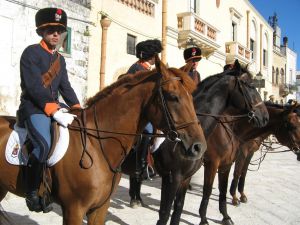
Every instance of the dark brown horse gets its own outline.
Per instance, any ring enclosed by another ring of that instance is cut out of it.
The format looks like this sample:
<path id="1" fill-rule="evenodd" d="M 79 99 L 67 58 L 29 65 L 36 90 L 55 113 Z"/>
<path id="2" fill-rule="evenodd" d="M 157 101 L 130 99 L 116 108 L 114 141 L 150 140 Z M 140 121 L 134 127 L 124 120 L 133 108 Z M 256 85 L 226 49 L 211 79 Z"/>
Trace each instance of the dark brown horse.
<path id="1" fill-rule="evenodd" d="M 251 118 L 251 122 L 257 126 L 264 126 L 268 120 L 268 114 L 258 92 L 251 85 L 252 79 L 246 68 L 242 68 L 237 61 L 233 69 L 207 78 L 202 81 L 193 94 L 194 98 L 194 104 L 206 138 L 210 136 L 210 134 L 217 123 L 213 116 L 222 114 L 228 107 L 232 107 L 236 110 L 235 114 L 245 114 L 250 113 Z M 202 165 L 202 158 L 196 157 L 190 157 L 185 154 L 180 146 L 166 140 L 153 155 L 156 169 L 162 177 L 161 200 L 160 205 L 158 225 L 167 224 L 171 210 L 172 205 L 174 202 L 174 210 L 170 224 L 175 225 L 179 224 L 185 196 L 190 178 Z M 130 178 L 130 194 L 132 200 L 141 200 L 140 193 L 140 187 L 141 183 L 134 183 Z M 122 167 L 124 172 L 133 176 L 134 170 L 130 169 L 130 165 L 135 164 L 134 157 L 126 159 Z"/>
<path id="2" fill-rule="evenodd" d="M 237 205 L 241 202 L 245 203 L 247 202 L 247 198 L 244 191 L 245 181 L 248 168 L 255 151 L 257 151 L 262 143 L 271 133 L 274 134 L 277 139 L 281 144 L 286 146 L 299 157 L 300 153 L 299 151 L 300 137 L 300 105 L 289 106 L 273 105 L 266 103 L 270 106 L 267 107 L 273 107 L 275 112 L 276 110 L 278 114 L 281 114 L 281 120 L 279 115 L 278 118 L 274 118 L 272 124 L 274 125 L 267 126 L 268 130 L 263 134 L 257 138 L 248 141 L 240 145 L 238 152 L 237 158 L 235 161 L 235 167 L 233 175 L 233 179 L 231 183 L 230 192 L 232 196 L 232 201 L 233 205 Z M 236 191 L 237 187 L 240 194 L 240 201 L 236 195 Z M 272 116 L 269 118 L 272 119 Z"/>
<path id="3" fill-rule="evenodd" d="M 201 219 L 201 225 L 208 224 L 206 213 L 210 195 L 211 195 L 213 184 L 216 173 L 218 172 L 219 204 L 219 208 L 220 212 L 223 216 L 222 224 L 227 225 L 234 224 L 227 212 L 226 198 L 229 172 L 232 165 L 237 156 L 240 144 L 245 143 L 250 140 L 261 136 L 265 137 L 272 133 L 285 145 L 292 147 L 292 143 L 290 141 L 290 135 L 297 137 L 299 137 L 299 129 L 289 131 L 285 126 L 294 126 L 295 124 L 294 119 L 299 124 L 297 116 L 293 111 L 295 107 L 290 107 L 286 109 L 279 108 L 269 104 L 267 106 L 270 118 L 269 122 L 264 128 L 256 128 L 249 126 L 247 120 L 243 119 L 234 123 L 222 118 L 222 122 L 218 124 L 210 137 L 207 141 L 208 147 L 204 157 L 204 176 L 203 195 L 199 211 Z M 299 142 L 300 138 L 296 140 Z"/>
<path id="4" fill-rule="evenodd" d="M 121 164 L 133 145 L 136 135 L 140 133 L 145 125 L 149 121 L 166 134 L 177 132 L 186 151 L 196 152 L 205 150 L 206 144 L 202 130 L 198 123 L 193 104 L 191 92 L 195 87 L 192 80 L 181 70 L 173 68 L 167 68 L 156 56 L 156 71 L 143 72 L 133 75 L 129 75 L 119 80 L 88 100 L 86 109 L 81 112 L 75 112 L 79 118 L 83 118 L 79 129 L 79 120 L 75 121 L 69 129 L 70 133 L 70 141 L 67 153 L 57 164 L 50 168 L 53 182 L 52 194 L 54 199 L 63 208 L 63 225 L 81 225 L 85 214 L 88 219 L 88 225 L 103 225 L 111 197 L 120 179 L 119 169 Z M 15 117 L 1 116 L 0 121 L 1 152 L 0 157 L 0 198 L 3 199 L 8 191 L 20 196 L 24 196 L 24 190 L 25 182 L 22 171 L 23 167 L 7 164 L 4 153 L 6 143 L 16 119 Z"/>

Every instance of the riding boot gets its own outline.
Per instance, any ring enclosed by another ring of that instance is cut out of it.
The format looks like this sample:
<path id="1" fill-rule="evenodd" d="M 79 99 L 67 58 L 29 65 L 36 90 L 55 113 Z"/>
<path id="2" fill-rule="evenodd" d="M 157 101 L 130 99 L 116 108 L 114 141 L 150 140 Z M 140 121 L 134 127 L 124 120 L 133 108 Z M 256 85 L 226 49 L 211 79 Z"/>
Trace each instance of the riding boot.
<path id="1" fill-rule="evenodd" d="M 147 159 L 148 149 L 150 142 L 150 138 L 148 137 L 143 137 L 139 146 L 137 150 L 137 163 L 136 174 L 140 180 L 141 178 L 141 176 L 145 170 L 145 169 L 147 166 Z"/>
<path id="2" fill-rule="evenodd" d="M 39 162 L 37 158 L 32 154 L 31 154 L 28 161 L 27 168 L 27 181 L 26 200 L 26 204 L 30 211 L 33 211 L 38 212 L 42 211 L 42 207 L 40 203 L 40 198 L 38 195 L 38 190 L 41 182 L 41 178 L 42 174 L 43 164 Z"/>

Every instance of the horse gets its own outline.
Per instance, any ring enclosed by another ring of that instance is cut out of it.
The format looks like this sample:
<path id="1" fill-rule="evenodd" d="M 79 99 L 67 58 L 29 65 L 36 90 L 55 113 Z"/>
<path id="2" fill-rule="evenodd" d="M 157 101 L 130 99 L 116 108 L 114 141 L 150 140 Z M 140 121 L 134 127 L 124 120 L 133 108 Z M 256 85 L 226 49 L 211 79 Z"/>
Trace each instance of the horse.
<path id="1" fill-rule="evenodd" d="M 104 223 L 112 195 L 116 188 L 121 176 L 120 165 L 130 150 L 137 136 L 142 135 L 141 131 L 149 121 L 156 127 L 162 130 L 171 140 L 171 134 L 175 134 L 180 141 L 180 145 L 193 155 L 206 150 L 206 144 L 202 129 L 198 124 L 191 93 L 196 86 L 186 73 L 176 68 L 167 68 L 156 55 L 155 64 L 157 68 L 153 71 L 140 72 L 136 74 L 130 74 L 125 76 L 98 93 L 87 101 L 85 110 L 72 111 L 78 118 L 69 126 L 70 140 L 67 152 L 61 160 L 50 169 L 52 180 L 52 199 L 62 207 L 64 225 L 81 225 L 85 214 L 89 225 L 100 225 Z M 0 123 L 1 150 L 0 159 L 0 200 L 2 200 L 8 191 L 24 198 L 25 182 L 22 171 L 23 167 L 9 164 L 6 160 L 4 154 L 6 143 L 16 121 L 16 117 L 6 116 L 0 116 Z"/>
<path id="2" fill-rule="evenodd" d="M 239 148 L 234 170 L 233 177 L 230 188 L 230 193 L 232 196 L 232 205 L 239 205 L 241 201 L 242 203 L 246 203 L 248 199 L 244 191 L 245 181 L 248 167 L 254 154 L 260 147 L 264 140 L 272 133 L 273 133 L 281 145 L 287 146 L 292 152 L 296 154 L 298 159 L 300 153 L 299 149 L 300 139 L 300 105 L 290 106 L 291 105 L 285 106 L 273 104 L 267 103 L 268 107 L 272 107 L 275 112 L 279 114 L 278 118 L 274 118 L 271 124 L 266 127 L 271 127 L 258 137 L 241 144 Z M 237 187 L 240 194 L 240 201 L 236 195 L 236 191 Z M 272 119 L 272 115 L 270 118 Z"/>
<path id="3" fill-rule="evenodd" d="M 290 139 L 291 140 L 290 134 L 293 137 L 297 137 L 297 142 L 300 142 L 300 132 L 299 128 L 290 130 L 284 126 L 293 127 L 297 124 L 298 127 L 299 125 L 297 114 L 293 112 L 294 108 L 290 106 L 288 109 L 284 110 L 269 104 L 265 103 L 267 107 L 270 118 L 269 122 L 266 126 L 261 128 L 248 126 L 248 120 L 242 119 L 234 122 L 228 121 L 228 118 L 223 118 L 213 132 L 213 133 L 207 140 L 208 148 L 204 156 L 204 176 L 203 195 L 199 210 L 201 220 L 200 225 L 208 225 L 206 215 L 209 198 L 211 194 L 214 180 L 216 173 L 218 172 L 219 204 L 219 210 L 223 217 L 222 224 L 226 225 L 230 225 L 234 224 L 227 211 L 226 198 L 229 172 L 231 167 L 237 156 L 240 145 L 250 140 L 261 136 L 266 137 L 273 132 L 276 136 L 283 144 L 291 147 Z"/>
<path id="4" fill-rule="evenodd" d="M 213 75 L 203 80 L 197 87 L 193 94 L 195 108 L 206 138 L 208 138 L 217 123 L 213 116 L 220 115 L 230 106 L 235 108 L 237 113 L 247 117 L 250 116 L 250 120 L 255 126 L 264 126 L 268 120 L 268 114 L 259 94 L 251 84 L 252 77 L 247 68 L 242 67 L 237 60 L 232 69 L 221 73 Z M 158 225 L 167 224 L 171 210 L 171 207 L 174 201 L 174 210 L 170 224 L 174 225 L 179 223 L 185 196 L 191 176 L 202 166 L 203 159 L 198 157 L 189 157 L 183 152 L 180 146 L 172 143 L 166 139 L 160 146 L 158 150 L 153 153 L 154 163 L 155 167 L 162 179 L 161 196 Z M 129 193 L 132 201 L 138 201 L 142 202 L 140 195 L 141 182 L 133 182 L 136 180 L 130 178 L 130 188 Z M 134 156 L 125 160 L 122 169 L 125 173 L 134 176 L 133 164 L 135 163 Z"/>

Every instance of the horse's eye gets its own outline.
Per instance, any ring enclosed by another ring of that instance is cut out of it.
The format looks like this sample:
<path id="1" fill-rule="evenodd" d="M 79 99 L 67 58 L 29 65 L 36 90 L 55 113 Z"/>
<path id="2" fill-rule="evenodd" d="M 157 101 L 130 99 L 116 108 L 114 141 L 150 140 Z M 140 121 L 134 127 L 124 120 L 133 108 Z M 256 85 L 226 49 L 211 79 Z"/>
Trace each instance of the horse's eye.
<path id="1" fill-rule="evenodd" d="M 178 103 L 179 99 L 178 96 L 174 94 L 170 93 L 165 93 L 165 98 L 170 101 L 177 101 Z"/>

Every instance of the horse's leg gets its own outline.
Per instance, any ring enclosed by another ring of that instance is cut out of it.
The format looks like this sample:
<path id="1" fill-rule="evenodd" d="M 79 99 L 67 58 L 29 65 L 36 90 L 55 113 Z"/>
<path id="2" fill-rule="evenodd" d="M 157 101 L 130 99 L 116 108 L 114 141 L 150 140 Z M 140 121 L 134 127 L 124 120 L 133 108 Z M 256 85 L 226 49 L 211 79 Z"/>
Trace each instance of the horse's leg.
<path id="1" fill-rule="evenodd" d="M 88 221 L 88 225 L 103 225 L 105 222 L 105 220 L 107 213 L 110 202 L 109 199 L 103 206 L 94 210 L 93 210 L 87 214 Z"/>
<path id="2" fill-rule="evenodd" d="M 232 225 L 234 224 L 227 212 L 227 207 L 226 198 L 228 183 L 228 179 L 231 166 L 231 163 L 228 168 L 226 165 L 226 168 L 224 170 L 220 169 L 219 170 L 218 174 L 219 186 L 219 193 L 220 191 L 219 198 L 219 210 L 220 212 L 223 216 L 222 224 L 225 225 Z"/>
<path id="3" fill-rule="evenodd" d="M 184 202 L 187 190 L 189 187 L 189 185 L 191 178 L 189 178 L 184 181 L 183 181 L 181 186 L 179 190 L 177 191 L 174 204 L 174 210 L 172 214 L 170 225 L 179 225 L 180 219 L 182 212 L 184 204 Z"/>
<path id="4" fill-rule="evenodd" d="M 240 200 L 242 203 L 246 203 L 247 202 L 247 198 L 244 192 L 245 180 L 249 165 L 252 158 L 254 154 L 254 152 L 253 152 L 251 153 L 247 156 L 247 157 L 245 161 L 244 166 L 242 170 L 241 176 L 240 176 L 238 184 L 238 190 L 240 194 L 241 195 Z"/>
<path id="5" fill-rule="evenodd" d="M 130 179 L 129 194 L 131 198 L 130 203 L 130 207 L 135 208 L 139 206 L 144 206 L 143 202 L 141 198 L 140 193 L 142 183 L 141 176 L 138 180 L 136 176 L 134 176 L 130 175 Z"/>
<path id="6" fill-rule="evenodd" d="M 206 218 L 208 204 L 210 196 L 212 192 L 212 190 L 214 179 L 217 171 L 218 165 L 217 166 L 216 162 L 206 162 L 204 168 L 204 178 L 203 195 L 199 210 L 199 212 L 201 219 L 200 225 L 208 225 L 207 216 Z"/>
<path id="7" fill-rule="evenodd" d="M 157 221 L 157 225 L 166 225 L 168 221 L 171 209 L 172 204 L 174 200 L 176 193 L 179 187 L 180 182 L 180 178 L 175 176 L 167 175 L 162 177 L 161 197 L 159 215 L 159 220 Z"/>
<path id="8" fill-rule="evenodd" d="M 232 197 L 232 204 L 236 206 L 240 204 L 240 202 L 236 195 L 236 191 L 238 184 L 239 179 L 241 175 L 242 171 L 245 161 L 245 157 L 246 157 L 242 151 L 239 151 L 239 153 L 238 157 L 235 162 L 235 166 L 234 170 L 233 177 L 230 188 L 230 193 Z"/>
<path id="9" fill-rule="evenodd" d="M 63 225 L 82 225 L 83 218 L 85 213 L 81 206 L 75 203 L 71 203 L 67 206 L 62 206 L 63 218 Z"/>

